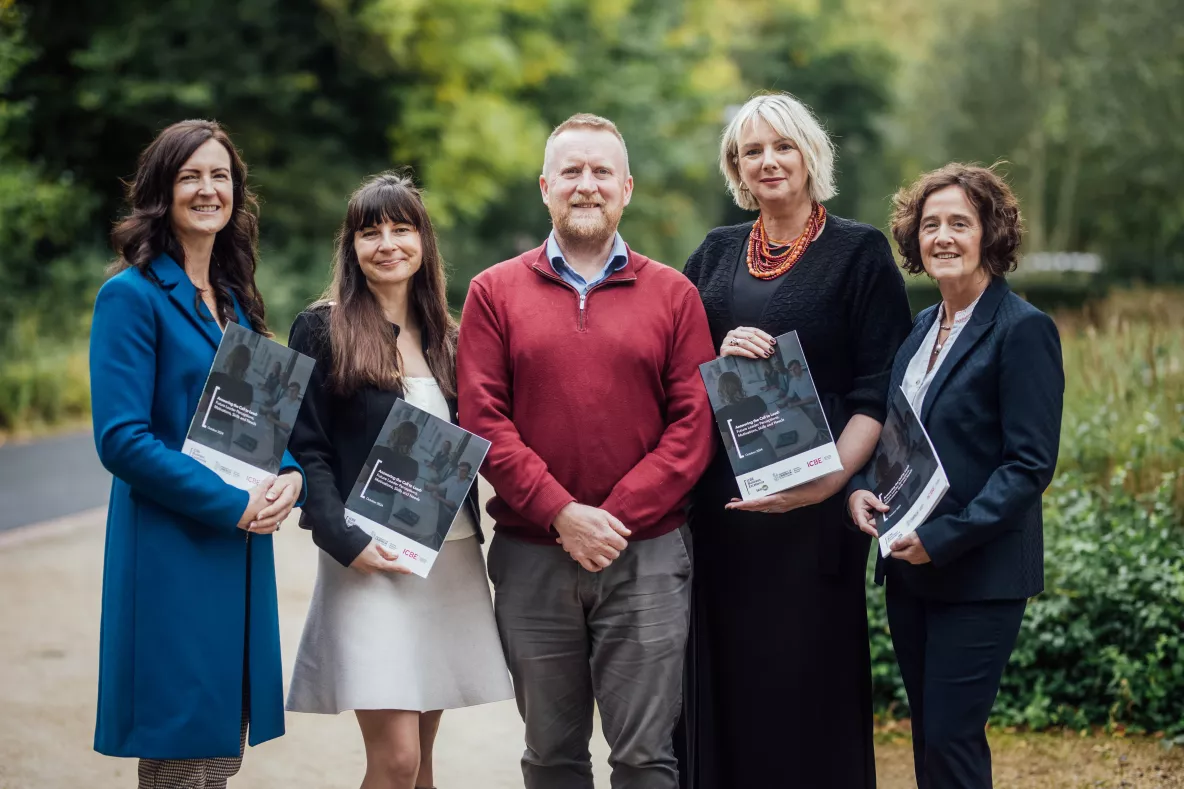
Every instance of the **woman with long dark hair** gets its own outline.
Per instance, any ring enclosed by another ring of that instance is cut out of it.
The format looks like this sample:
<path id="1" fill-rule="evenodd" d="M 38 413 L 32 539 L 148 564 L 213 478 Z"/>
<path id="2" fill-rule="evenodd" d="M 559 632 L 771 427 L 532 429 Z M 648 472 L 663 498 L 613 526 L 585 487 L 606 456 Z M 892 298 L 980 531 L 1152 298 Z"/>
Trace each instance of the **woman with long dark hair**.
<path id="1" fill-rule="evenodd" d="M 304 481 L 298 465 L 286 454 L 279 473 L 249 491 L 237 489 L 181 450 L 225 326 L 232 322 L 266 334 L 264 305 L 254 280 L 257 257 L 256 201 L 246 185 L 246 167 L 226 133 L 214 122 L 190 119 L 168 127 L 143 151 L 127 197 L 129 214 L 113 231 L 114 274 L 97 295 L 91 334 L 90 367 L 95 440 L 100 459 L 114 477 L 108 512 L 102 602 L 96 750 L 107 755 L 139 758 L 140 787 L 223 787 L 240 765 L 248 724 L 252 746 L 284 734 L 278 619 L 271 535 L 299 500 Z"/>
<path id="2" fill-rule="evenodd" d="M 354 710 L 366 745 L 367 765 L 363 788 L 408 789 L 433 786 L 432 748 L 443 710 L 508 699 L 514 696 L 498 638 L 483 561 L 475 484 L 456 518 L 427 579 L 413 576 L 403 562 L 345 519 L 344 504 L 395 402 L 399 398 L 443 419 L 456 421 L 456 328 L 447 306 L 444 269 L 432 226 L 418 191 L 408 178 L 389 173 L 371 177 L 351 196 L 337 242 L 332 281 L 325 297 L 297 317 L 290 334 L 290 346 L 317 359 L 304 408 L 292 434 L 293 451 L 307 469 L 308 495 L 301 522 L 321 549 L 316 584 L 294 670 L 288 702 L 290 711 L 334 714 Z"/>

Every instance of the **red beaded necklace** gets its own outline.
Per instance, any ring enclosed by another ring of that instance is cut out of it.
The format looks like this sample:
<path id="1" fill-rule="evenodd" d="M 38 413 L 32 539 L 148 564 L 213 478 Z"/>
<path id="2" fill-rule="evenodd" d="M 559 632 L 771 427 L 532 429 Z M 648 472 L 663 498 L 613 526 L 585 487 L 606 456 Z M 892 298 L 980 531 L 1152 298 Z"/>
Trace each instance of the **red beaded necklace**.
<path id="1" fill-rule="evenodd" d="M 814 202 L 811 214 L 802 233 L 794 240 L 785 245 L 769 239 L 763 223 L 763 217 L 758 217 L 751 232 L 746 259 L 749 273 L 758 279 L 767 280 L 778 277 L 790 270 L 802 257 L 823 226 L 826 218 L 825 206 Z M 772 253 L 771 248 L 784 245 L 783 251 Z"/>

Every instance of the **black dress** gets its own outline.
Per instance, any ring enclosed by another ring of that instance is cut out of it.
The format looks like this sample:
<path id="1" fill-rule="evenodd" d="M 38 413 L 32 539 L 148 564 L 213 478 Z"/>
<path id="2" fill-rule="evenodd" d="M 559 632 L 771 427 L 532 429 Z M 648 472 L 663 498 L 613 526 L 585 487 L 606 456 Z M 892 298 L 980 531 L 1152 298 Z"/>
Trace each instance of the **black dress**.
<path id="1" fill-rule="evenodd" d="M 842 492 L 821 503 L 779 515 L 724 510 L 724 505 L 739 493 L 721 441 L 713 463 L 696 490 L 690 520 L 695 542 L 692 633 L 688 651 L 681 766 L 683 789 L 741 789 L 775 787 L 854 789 L 874 786 L 870 664 L 864 584 L 870 539 L 849 526 Z M 717 349 L 731 328 L 751 324 L 775 336 L 797 330 L 823 409 L 836 440 L 853 414 L 884 421 L 887 385 L 895 352 L 912 325 L 906 294 L 886 239 L 874 227 L 831 216 L 819 237 L 790 271 L 770 283 L 749 276 L 743 258 L 752 223 L 713 230 L 687 262 L 685 273 L 699 287 Z"/>

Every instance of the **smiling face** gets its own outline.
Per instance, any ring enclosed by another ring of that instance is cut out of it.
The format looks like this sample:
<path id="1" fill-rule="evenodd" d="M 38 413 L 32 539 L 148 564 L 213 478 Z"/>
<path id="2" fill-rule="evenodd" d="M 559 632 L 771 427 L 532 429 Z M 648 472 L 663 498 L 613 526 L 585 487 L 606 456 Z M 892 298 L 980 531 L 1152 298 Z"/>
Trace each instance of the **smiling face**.
<path id="1" fill-rule="evenodd" d="M 981 259 L 982 227 L 976 210 L 961 187 L 952 185 L 933 192 L 925 201 L 922 209 L 918 237 L 922 263 L 927 274 L 938 282 L 958 280 L 983 274 Z"/>
<path id="2" fill-rule="evenodd" d="M 371 286 L 386 286 L 408 282 L 421 267 L 423 259 L 423 248 L 421 236 L 413 224 L 385 219 L 377 224 L 363 227 L 354 233 L 354 250 L 364 277 Z"/>
<path id="3" fill-rule="evenodd" d="M 200 146 L 181 167 L 174 180 L 170 218 L 174 234 L 182 241 L 215 235 L 227 225 L 233 212 L 233 187 L 230 155 L 224 146 L 212 138 Z"/>
<path id="4" fill-rule="evenodd" d="M 809 199 L 808 183 L 809 175 L 806 164 L 797 144 L 792 140 L 780 134 L 762 118 L 756 117 L 741 133 L 737 150 L 737 168 L 742 183 L 762 207 L 772 204 L 785 204 Z"/>
<path id="5" fill-rule="evenodd" d="M 606 243 L 615 233 L 625 206 L 629 204 L 633 186 L 632 178 L 627 173 L 626 152 L 620 140 L 610 131 L 587 128 L 571 128 L 560 133 L 550 143 L 545 162 L 546 170 L 540 178 L 542 197 L 549 210 L 554 227 L 560 237 L 581 244 Z"/>

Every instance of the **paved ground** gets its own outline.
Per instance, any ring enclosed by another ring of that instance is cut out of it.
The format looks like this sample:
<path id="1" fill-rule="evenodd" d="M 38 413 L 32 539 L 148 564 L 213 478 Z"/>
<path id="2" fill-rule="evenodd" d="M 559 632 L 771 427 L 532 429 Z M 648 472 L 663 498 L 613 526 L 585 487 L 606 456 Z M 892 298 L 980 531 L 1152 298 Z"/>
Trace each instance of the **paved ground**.
<path id="1" fill-rule="evenodd" d="M 101 757 L 92 751 L 105 510 L 101 506 L 46 523 L 0 531 L 0 789 L 115 789 L 135 786 L 135 761 Z M 1073 789 L 1126 786 L 1135 789 L 1184 789 L 1184 753 L 1166 753 L 1155 742 L 1069 736 L 992 734 L 998 785 L 1023 789 Z M 235 788 L 322 789 L 358 786 L 365 762 L 355 721 L 349 714 L 338 716 L 289 715 L 287 736 L 250 750 Z M 518 761 L 522 747 L 522 726 L 512 702 L 446 713 L 436 749 L 437 785 L 442 789 L 521 789 Z M 100 489 L 89 474 L 78 437 L 65 437 L 49 447 L 29 447 L 18 466 L 9 465 L 11 447 L 0 447 L 0 518 L 9 525 L 48 511 L 71 511 L 96 496 L 106 502 L 105 474 L 99 466 Z M 275 543 L 285 672 L 290 670 L 315 576 L 316 551 L 307 533 L 290 522 Z M 882 789 L 914 787 L 908 737 L 886 732 L 877 737 L 877 771 Z M 607 787 L 606 747 L 598 730 L 591 742 L 598 787 Z M 83 470 L 63 487 L 43 476 L 65 467 Z M 788 775 L 786 785 L 767 789 L 797 789 Z"/>
<path id="2" fill-rule="evenodd" d="M 62 517 L 106 504 L 110 485 L 110 476 L 97 459 L 91 431 L 69 433 L 31 443 L 12 443 L 0 445 L 0 532 L 17 527 Z"/>
<path id="3" fill-rule="evenodd" d="M 0 789 L 111 789 L 135 786 L 135 762 L 98 756 L 90 749 L 94 723 L 104 510 L 98 508 L 51 524 L 0 534 L 0 758 Z M 365 764 L 360 738 L 353 716 L 292 715 L 287 717 L 288 735 L 248 751 L 238 787 L 301 789 L 358 786 Z M 512 701 L 445 714 L 437 746 L 437 785 L 442 789 L 520 789 L 522 784 L 517 761 L 521 753 L 522 725 Z M 277 571 L 286 680 L 294 656 L 315 574 L 316 550 L 307 534 L 291 522 L 276 541 Z M 593 752 L 601 785 L 608 786 L 604 762 L 608 752 L 599 733 L 594 736 Z"/>

